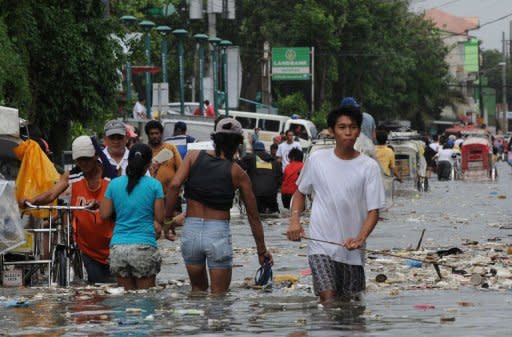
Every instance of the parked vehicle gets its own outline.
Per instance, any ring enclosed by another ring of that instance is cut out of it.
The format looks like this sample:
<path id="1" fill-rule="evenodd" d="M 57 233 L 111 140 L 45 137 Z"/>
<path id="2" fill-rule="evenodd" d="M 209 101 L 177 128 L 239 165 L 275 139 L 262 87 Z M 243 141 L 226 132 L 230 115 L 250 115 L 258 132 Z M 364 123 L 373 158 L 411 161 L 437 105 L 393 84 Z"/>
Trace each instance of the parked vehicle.
<path id="1" fill-rule="evenodd" d="M 241 123 L 244 133 L 244 138 L 246 142 L 246 152 L 252 152 L 252 147 L 249 140 L 256 127 L 260 128 L 259 136 L 259 140 L 265 144 L 265 148 L 269 150 L 274 138 L 287 130 L 294 130 L 297 139 L 300 143 L 303 151 L 308 152 L 312 144 L 312 140 L 316 138 L 318 133 L 314 124 L 309 120 L 278 115 L 230 110 L 229 115 L 237 120 Z M 223 110 L 218 111 L 222 114 Z"/>
<path id="2" fill-rule="evenodd" d="M 393 149 L 395 153 L 395 166 L 396 166 L 400 176 L 403 180 L 413 182 L 416 188 L 420 191 L 424 191 L 428 190 L 428 179 L 426 175 L 427 164 L 423 155 L 423 150 L 425 145 L 423 141 L 419 140 L 420 136 L 416 131 L 398 131 L 396 132 L 391 132 L 388 140 L 389 144 Z"/>
<path id="3" fill-rule="evenodd" d="M 492 154 L 492 146 L 486 137 L 469 137 L 465 139 L 462 148 L 462 171 L 464 179 L 486 179 L 486 178 L 494 180 L 496 176 L 496 171 Z"/>
<path id="4" fill-rule="evenodd" d="M 199 107 L 199 103 L 197 102 L 184 102 L 184 114 L 188 116 L 192 116 L 193 115 L 195 110 Z M 181 103 L 179 102 L 170 102 L 168 105 L 168 109 L 167 114 L 170 115 L 181 115 Z M 160 116 L 163 118 L 167 118 L 169 116 Z"/>
<path id="5" fill-rule="evenodd" d="M 274 138 L 287 130 L 294 130 L 297 139 L 301 144 L 302 149 L 306 152 L 310 149 L 313 139 L 317 137 L 317 130 L 314 124 L 309 120 L 278 115 L 242 111 L 230 110 L 228 115 L 241 123 L 244 132 L 245 152 L 252 152 L 252 148 L 250 140 L 255 128 L 259 127 L 259 140 L 265 144 L 265 148 L 269 150 Z M 173 135 L 174 125 L 177 121 L 185 121 L 187 124 L 187 134 L 195 137 L 198 142 L 209 141 L 214 128 L 214 119 L 201 116 L 182 115 L 174 114 L 167 114 L 160 119 L 164 127 L 163 140 Z M 147 121 L 136 120 L 132 119 L 126 119 L 125 122 L 138 128 L 141 132 L 140 136 L 143 142 L 147 142 L 147 138 L 143 131 Z M 224 110 L 219 110 L 220 115 L 224 115 Z"/>
<path id="6" fill-rule="evenodd" d="M 490 179 L 494 180 L 496 176 L 495 162 L 493 158 L 493 149 L 492 138 L 490 132 L 484 129 L 478 128 L 469 124 L 468 126 L 456 126 L 445 130 L 445 135 L 448 136 L 453 134 L 464 138 L 461 151 L 461 169 L 463 179 Z"/>

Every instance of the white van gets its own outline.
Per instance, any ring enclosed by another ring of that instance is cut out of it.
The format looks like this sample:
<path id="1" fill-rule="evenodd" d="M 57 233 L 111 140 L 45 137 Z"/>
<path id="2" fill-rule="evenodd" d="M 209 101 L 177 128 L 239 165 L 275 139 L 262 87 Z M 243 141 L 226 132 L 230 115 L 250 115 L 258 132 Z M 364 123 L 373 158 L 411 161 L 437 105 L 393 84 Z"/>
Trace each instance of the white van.
<path id="1" fill-rule="evenodd" d="M 249 141 L 256 127 L 260 128 L 259 136 L 259 140 L 265 144 L 265 149 L 269 151 L 274 138 L 280 135 L 281 132 L 285 132 L 290 129 L 294 131 L 303 150 L 307 152 L 311 146 L 313 140 L 317 135 L 317 130 L 315 126 L 310 120 L 302 119 L 295 119 L 285 116 L 262 113 L 248 112 L 243 111 L 229 110 L 229 116 L 236 119 L 241 123 L 244 133 L 244 137 L 247 152 L 252 152 L 251 142 Z M 224 110 L 219 110 L 219 114 L 223 114 Z"/>

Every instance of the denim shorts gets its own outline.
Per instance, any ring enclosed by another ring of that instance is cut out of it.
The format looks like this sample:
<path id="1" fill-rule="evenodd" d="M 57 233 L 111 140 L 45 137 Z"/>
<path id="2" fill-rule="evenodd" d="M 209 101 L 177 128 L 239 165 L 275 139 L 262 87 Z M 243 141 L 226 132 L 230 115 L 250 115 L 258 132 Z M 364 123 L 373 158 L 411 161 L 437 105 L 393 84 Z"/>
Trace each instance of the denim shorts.
<path id="1" fill-rule="evenodd" d="M 229 220 L 211 220 L 191 217 L 187 217 L 184 224 L 181 235 L 181 251 L 186 265 L 204 265 L 207 263 L 209 269 L 232 269 L 232 241 L 229 224 Z"/>
<path id="2" fill-rule="evenodd" d="M 115 245 L 110 248 L 110 253 L 109 260 L 112 273 L 120 277 L 129 278 L 127 277 L 144 278 L 154 276 L 159 273 L 162 259 L 157 248 L 147 245 L 127 244 L 125 245 Z"/>

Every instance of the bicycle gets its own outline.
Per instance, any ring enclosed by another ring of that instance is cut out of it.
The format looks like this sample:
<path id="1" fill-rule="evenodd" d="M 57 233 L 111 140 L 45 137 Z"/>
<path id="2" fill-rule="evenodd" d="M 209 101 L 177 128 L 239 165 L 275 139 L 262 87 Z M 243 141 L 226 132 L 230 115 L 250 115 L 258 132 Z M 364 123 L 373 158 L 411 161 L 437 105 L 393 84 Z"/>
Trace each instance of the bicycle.
<path id="1" fill-rule="evenodd" d="M 25 206 L 30 209 L 43 209 L 49 211 L 49 227 L 46 231 L 48 232 L 48 249 L 51 254 L 49 273 L 49 285 L 52 281 L 61 286 L 69 288 L 71 276 L 71 268 L 80 279 L 83 279 L 82 262 L 80 252 L 71 238 L 71 213 L 74 211 L 85 211 L 92 212 L 93 205 L 81 206 L 59 205 L 55 206 L 51 205 L 34 205 L 25 201 Z M 54 218 L 53 211 L 57 211 L 60 221 L 57 221 L 57 225 L 54 229 Z M 66 217 L 63 217 L 61 211 L 65 212 Z M 56 238 L 52 238 L 54 232 L 56 232 Z"/>

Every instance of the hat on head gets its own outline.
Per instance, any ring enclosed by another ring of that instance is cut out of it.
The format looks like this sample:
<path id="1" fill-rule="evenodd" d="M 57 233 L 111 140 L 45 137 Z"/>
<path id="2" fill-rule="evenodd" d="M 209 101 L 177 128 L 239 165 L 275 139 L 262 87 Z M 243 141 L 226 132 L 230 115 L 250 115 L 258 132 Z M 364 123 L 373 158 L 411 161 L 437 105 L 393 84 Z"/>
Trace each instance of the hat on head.
<path id="1" fill-rule="evenodd" d="M 232 118 L 224 118 L 218 122 L 216 126 L 215 132 L 218 133 L 235 134 L 242 135 L 243 133 L 241 124 L 236 120 Z"/>
<path id="2" fill-rule="evenodd" d="M 177 130 L 185 131 L 187 130 L 187 126 L 185 122 L 181 121 L 179 121 L 175 123 L 174 128 L 175 132 Z"/>
<path id="3" fill-rule="evenodd" d="M 350 106 L 355 108 L 359 108 L 360 106 L 357 102 L 353 97 L 347 97 L 343 98 L 340 104 L 342 106 Z"/>
<path id="4" fill-rule="evenodd" d="M 264 143 L 257 141 L 258 142 L 254 142 L 253 146 L 252 146 L 254 151 L 265 151 L 265 148 Z"/>
<path id="5" fill-rule="evenodd" d="M 72 144 L 72 156 L 73 160 L 75 160 L 79 158 L 84 157 L 90 158 L 95 156 L 96 152 L 94 146 L 90 137 L 83 135 L 85 136 L 80 136 L 75 139 Z"/>
<path id="6" fill-rule="evenodd" d="M 118 120 L 109 120 L 105 125 L 104 130 L 105 136 L 110 137 L 108 136 L 115 135 L 119 135 L 126 136 L 127 134 L 126 128 L 124 123 Z"/>

